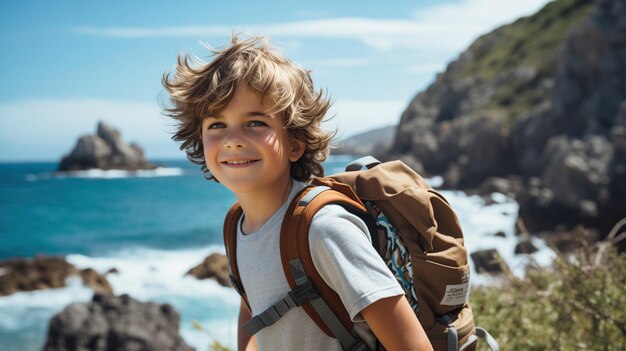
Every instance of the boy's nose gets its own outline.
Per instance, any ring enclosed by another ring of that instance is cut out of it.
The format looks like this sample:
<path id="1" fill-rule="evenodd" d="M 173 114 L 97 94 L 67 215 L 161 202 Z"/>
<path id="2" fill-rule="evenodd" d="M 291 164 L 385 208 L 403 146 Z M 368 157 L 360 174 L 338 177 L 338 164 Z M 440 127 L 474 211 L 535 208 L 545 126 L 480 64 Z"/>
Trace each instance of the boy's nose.
<path id="1" fill-rule="evenodd" d="M 232 130 L 233 131 L 229 131 L 226 137 L 224 142 L 224 146 L 227 148 L 243 148 L 247 145 L 246 144 L 240 133 L 238 131 Z"/>

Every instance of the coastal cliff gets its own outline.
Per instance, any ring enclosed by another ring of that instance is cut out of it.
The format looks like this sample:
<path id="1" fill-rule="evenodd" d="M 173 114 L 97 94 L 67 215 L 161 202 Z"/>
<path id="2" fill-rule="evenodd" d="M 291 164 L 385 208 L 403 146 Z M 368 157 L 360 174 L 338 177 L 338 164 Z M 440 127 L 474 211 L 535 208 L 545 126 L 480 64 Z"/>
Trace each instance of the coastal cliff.
<path id="1" fill-rule="evenodd" d="M 537 13 L 504 26 L 480 37 L 439 75 L 433 84 L 416 96 L 403 113 L 392 144 L 385 158 L 399 158 L 427 174 L 443 175 L 444 187 L 483 192 L 499 191 L 512 194 L 520 204 L 520 218 L 523 230 L 533 232 L 571 230 L 580 224 L 602 236 L 621 218 L 626 216 L 626 64 L 626 5 L 620 0 L 559 0 L 550 3 Z"/>

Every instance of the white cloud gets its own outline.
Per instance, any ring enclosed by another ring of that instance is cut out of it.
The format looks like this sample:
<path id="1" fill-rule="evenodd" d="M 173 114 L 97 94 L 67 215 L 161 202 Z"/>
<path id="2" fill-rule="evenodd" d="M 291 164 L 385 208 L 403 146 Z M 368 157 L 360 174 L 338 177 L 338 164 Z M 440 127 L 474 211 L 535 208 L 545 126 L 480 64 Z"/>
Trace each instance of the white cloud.
<path id="1" fill-rule="evenodd" d="M 70 99 L 66 100 L 46 99 L 30 99 L 0 104 L 0 116 L 3 122 L 3 127 L 0 131 L 0 159 L 7 160 L 29 159 L 34 160 L 54 160 L 59 159 L 73 148 L 78 137 L 87 134 L 95 133 L 97 122 L 101 120 L 120 130 L 123 140 L 127 142 L 136 142 L 143 147 L 147 157 L 183 157 L 176 144 L 170 138 L 173 123 L 160 114 L 161 110 L 156 102 L 152 103 L 98 99 Z"/>
<path id="2" fill-rule="evenodd" d="M 346 17 L 319 19 L 270 24 L 252 24 L 240 26 L 216 25 L 200 26 L 179 26 L 144 28 L 120 27 L 79 27 L 71 29 L 77 33 L 87 35 L 128 38 L 171 37 L 200 37 L 228 35 L 234 31 L 243 31 L 268 35 L 275 38 L 328 38 L 357 40 L 368 46 L 381 51 L 403 48 L 458 51 L 468 46 L 477 36 L 520 17 L 533 14 L 550 0 L 505 1 L 501 0 L 465 0 L 463 1 L 437 5 L 414 12 L 412 18 L 398 19 L 354 18 Z"/>

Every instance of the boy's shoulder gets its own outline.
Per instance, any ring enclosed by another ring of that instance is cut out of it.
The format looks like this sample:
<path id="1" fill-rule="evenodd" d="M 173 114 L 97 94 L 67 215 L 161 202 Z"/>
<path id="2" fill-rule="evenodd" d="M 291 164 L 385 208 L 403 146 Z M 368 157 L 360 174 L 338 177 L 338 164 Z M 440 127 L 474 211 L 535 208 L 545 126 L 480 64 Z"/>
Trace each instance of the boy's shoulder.
<path id="1" fill-rule="evenodd" d="M 351 213 L 341 206 L 336 204 L 329 204 L 320 209 L 316 214 L 311 222 L 308 235 L 309 243 L 313 255 L 321 250 L 331 253 L 336 250 L 352 251 L 361 250 L 365 247 L 372 248 L 372 245 L 368 228 L 361 218 Z"/>

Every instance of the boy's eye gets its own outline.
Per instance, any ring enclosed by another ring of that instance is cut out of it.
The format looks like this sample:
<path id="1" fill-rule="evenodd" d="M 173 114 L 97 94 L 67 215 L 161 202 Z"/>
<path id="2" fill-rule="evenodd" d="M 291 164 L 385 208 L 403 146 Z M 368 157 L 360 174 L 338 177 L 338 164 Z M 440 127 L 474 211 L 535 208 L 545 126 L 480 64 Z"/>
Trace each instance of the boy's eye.
<path id="1" fill-rule="evenodd" d="M 254 121 L 250 121 L 248 124 L 248 126 L 253 127 L 263 126 L 267 126 L 268 125 L 264 122 L 255 120 Z"/>
<path id="2" fill-rule="evenodd" d="M 208 129 L 212 129 L 225 128 L 225 124 L 220 122 L 216 122 L 208 126 Z"/>

